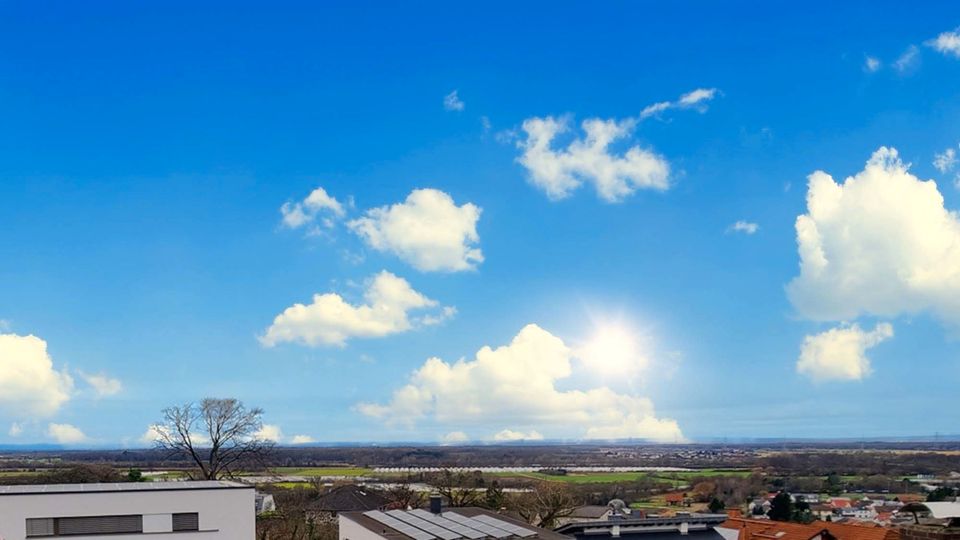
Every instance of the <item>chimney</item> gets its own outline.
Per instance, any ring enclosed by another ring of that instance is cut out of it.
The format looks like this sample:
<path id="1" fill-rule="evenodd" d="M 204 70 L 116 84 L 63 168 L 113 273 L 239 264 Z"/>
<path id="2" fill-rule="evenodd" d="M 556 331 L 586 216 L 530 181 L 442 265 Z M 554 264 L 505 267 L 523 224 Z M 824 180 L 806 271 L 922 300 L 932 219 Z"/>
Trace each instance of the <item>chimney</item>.
<path id="1" fill-rule="evenodd" d="M 430 512 L 437 515 L 441 514 L 442 510 L 442 496 L 438 494 L 430 494 Z"/>

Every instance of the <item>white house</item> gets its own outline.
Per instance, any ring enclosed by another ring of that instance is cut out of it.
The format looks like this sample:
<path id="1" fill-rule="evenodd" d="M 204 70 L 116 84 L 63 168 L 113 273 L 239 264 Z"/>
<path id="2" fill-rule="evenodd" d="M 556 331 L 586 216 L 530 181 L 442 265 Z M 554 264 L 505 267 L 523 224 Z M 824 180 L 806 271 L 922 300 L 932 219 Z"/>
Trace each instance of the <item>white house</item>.
<path id="1" fill-rule="evenodd" d="M 255 506 L 253 486 L 227 481 L 199 481 L 195 482 L 155 482 L 133 483 L 32 485 L 0 486 L 0 540 L 23 540 L 37 538 L 78 537 L 94 540 L 172 539 L 185 540 L 255 540 Z"/>

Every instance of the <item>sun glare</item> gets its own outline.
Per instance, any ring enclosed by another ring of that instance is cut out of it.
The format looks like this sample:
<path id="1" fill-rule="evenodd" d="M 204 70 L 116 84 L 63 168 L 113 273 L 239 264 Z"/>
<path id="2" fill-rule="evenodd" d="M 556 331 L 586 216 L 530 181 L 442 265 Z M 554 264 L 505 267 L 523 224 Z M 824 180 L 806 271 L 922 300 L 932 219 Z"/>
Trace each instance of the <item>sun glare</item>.
<path id="1" fill-rule="evenodd" d="M 606 377 L 621 375 L 626 376 L 634 375 L 645 367 L 647 363 L 647 359 L 641 346 L 641 339 L 636 333 L 621 325 L 604 325 L 599 327 L 593 336 L 580 351 L 579 355 L 585 363 Z"/>

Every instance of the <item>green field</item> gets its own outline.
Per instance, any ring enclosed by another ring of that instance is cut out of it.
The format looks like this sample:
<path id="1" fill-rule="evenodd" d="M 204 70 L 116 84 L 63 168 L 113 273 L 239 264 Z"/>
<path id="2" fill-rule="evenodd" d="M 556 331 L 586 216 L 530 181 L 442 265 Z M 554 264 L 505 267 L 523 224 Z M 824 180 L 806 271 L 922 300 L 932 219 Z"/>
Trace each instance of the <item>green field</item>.
<path id="1" fill-rule="evenodd" d="M 497 473 L 496 476 L 520 478 L 529 478 L 538 480 L 579 484 L 631 482 L 644 478 L 652 478 L 658 481 L 670 483 L 674 487 L 688 483 L 692 478 L 731 476 L 742 477 L 749 476 L 750 471 L 744 470 L 705 469 L 694 471 L 666 472 L 608 472 L 586 473 L 569 473 L 565 475 L 554 475 L 535 472 L 521 473 Z"/>
<path id="2" fill-rule="evenodd" d="M 31 471 L 9 470 L 0 470 L 0 477 L 9 477 L 28 476 L 32 476 L 37 475 L 43 473 L 40 471 Z"/>
<path id="3" fill-rule="evenodd" d="M 280 467 L 272 469 L 272 473 L 280 475 L 305 476 L 310 477 L 335 476 L 354 477 L 372 475 L 373 469 L 354 467 L 337 467 L 317 468 L 309 467 L 305 468 L 291 467 Z"/>

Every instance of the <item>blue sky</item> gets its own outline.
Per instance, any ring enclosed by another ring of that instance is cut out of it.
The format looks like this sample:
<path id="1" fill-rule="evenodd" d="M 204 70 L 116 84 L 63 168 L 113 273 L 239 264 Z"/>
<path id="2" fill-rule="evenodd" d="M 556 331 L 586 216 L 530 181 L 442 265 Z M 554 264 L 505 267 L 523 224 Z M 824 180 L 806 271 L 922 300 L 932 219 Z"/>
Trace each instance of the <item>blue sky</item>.
<path id="1" fill-rule="evenodd" d="M 0 443 L 55 443 L 138 446 L 163 407 L 209 395 L 233 396 L 266 409 L 267 435 L 283 441 L 427 441 L 639 438 L 668 441 L 726 437 L 870 437 L 956 433 L 960 314 L 960 196 L 955 153 L 960 152 L 960 6 L 937 1 L 909 11 L 894 2 L 803 3 L 576 3 L 362 5 L 175 3 L 146 7 L 119 2 L 63 3 L 0 3 L 0 418 Z M 590 144 L 583 121 L 614 137 L 609 145 Z M 549 136 L 533 128 L 551 121 L 567 130 Z"/>

